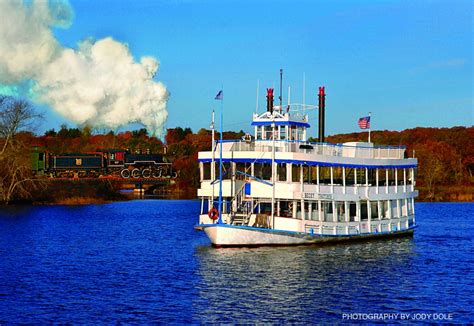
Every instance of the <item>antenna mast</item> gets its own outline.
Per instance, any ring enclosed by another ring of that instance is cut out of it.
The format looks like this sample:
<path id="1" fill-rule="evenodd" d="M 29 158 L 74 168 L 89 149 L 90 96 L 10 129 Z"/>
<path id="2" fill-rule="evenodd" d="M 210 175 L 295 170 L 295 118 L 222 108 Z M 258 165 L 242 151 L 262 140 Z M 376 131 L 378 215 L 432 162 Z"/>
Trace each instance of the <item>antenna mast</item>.
<path id="1" fill-rule="evenodd" d="M 256 99 L 256 108 L 255 113 L 258 113 L 259 96 L 259 78 L 257 81 Z"/>
<path id="2" fill-rule="evenodd" d="M 283 73 L 283 69 L 280 69 L 280 93 L 279 97 L 280 105 L 280 112 L 282 112 L 282 83 Z"/>

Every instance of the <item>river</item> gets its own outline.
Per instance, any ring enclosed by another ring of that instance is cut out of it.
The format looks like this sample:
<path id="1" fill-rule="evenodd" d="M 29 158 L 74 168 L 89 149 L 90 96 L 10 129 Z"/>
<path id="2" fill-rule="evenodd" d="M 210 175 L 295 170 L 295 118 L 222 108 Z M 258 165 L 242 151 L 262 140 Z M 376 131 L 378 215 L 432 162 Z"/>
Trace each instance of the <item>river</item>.
<path id="1" fill-rule="evenodd" d="M 133 200 L 102 205 L 7 207 L 0 208 L 0 323 L 148 323 L 153 322 L 194 324 L 220 322 L 233 323 L 275 322 L 298 323 L 337 323 L 347 321 L 398 321 L 406 314 L 407 320 L 435 322 L 441 320 L 457 323 L 474 322 L 474 203 L 417 203 L 415 207 L 419 226 L 413 238 L 409 238 L 323 246 L 240 249 L 213 249 L 203 233 L 194 230 L 200 203 L 196 201 L 160 200 Z"/>

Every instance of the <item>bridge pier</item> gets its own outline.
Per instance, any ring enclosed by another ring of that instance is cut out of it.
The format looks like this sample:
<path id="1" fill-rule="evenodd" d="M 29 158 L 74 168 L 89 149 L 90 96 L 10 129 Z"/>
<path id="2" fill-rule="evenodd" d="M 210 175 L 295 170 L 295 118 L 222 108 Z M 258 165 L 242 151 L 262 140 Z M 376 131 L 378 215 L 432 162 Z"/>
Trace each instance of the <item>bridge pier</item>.
<path id="1" fill-rule="evenodd" d="M 134 193 L 137 193 L 139 197 L 140 198 L 144 198 L 145 190 L 143 186 L 143 183 L 139 182 L 135 184 Z"/>

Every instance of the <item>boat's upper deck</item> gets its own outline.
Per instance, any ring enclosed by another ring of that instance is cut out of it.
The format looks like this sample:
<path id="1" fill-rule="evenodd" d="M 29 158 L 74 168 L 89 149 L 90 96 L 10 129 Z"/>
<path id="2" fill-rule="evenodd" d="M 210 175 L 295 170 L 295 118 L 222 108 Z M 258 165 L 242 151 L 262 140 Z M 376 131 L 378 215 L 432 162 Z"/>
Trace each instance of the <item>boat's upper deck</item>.
<path id="1" fill-rule="evenodd" d="M 290 163 L 310 165 L 336 166 L 378 168 L 389 167 L 416 167 L 417 163 L 417 158 L 406 158 L 405 153 L 406 149 L 402 147 L 380 146 L 375 146 L 371 143 L 350 143 L 340 144 L 318 143 L 295 141 L 266 141 L 262 140 L 258 141 L 242 141 L 240 140 L 232 141 L 226 140 L 222 145 L 223 154 L 222 152 L 223 161 L 228 162 L 270 163 L 273 156 L 273 144 L 275 148 L 275 163 Z M 199 161 L 204 162 L 210 162 L 213 156 L 217 159 L 220 155 L 220 144 L 216 144 L 214 156 L 212 151 L 202 152 L 199 153 Z"/>

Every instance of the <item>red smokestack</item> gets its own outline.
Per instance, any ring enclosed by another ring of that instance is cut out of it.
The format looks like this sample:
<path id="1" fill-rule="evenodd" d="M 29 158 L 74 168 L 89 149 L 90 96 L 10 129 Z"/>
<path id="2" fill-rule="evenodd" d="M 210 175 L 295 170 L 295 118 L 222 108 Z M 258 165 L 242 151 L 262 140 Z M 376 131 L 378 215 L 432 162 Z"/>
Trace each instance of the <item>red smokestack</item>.
<path id="1" fill-rule="evenodd" d="M 274 101 L 273 90 L 275 89 L 271 88 L 267 88 L 267 111 L 269 112 L 273 112 L 273 99 Z"/>

